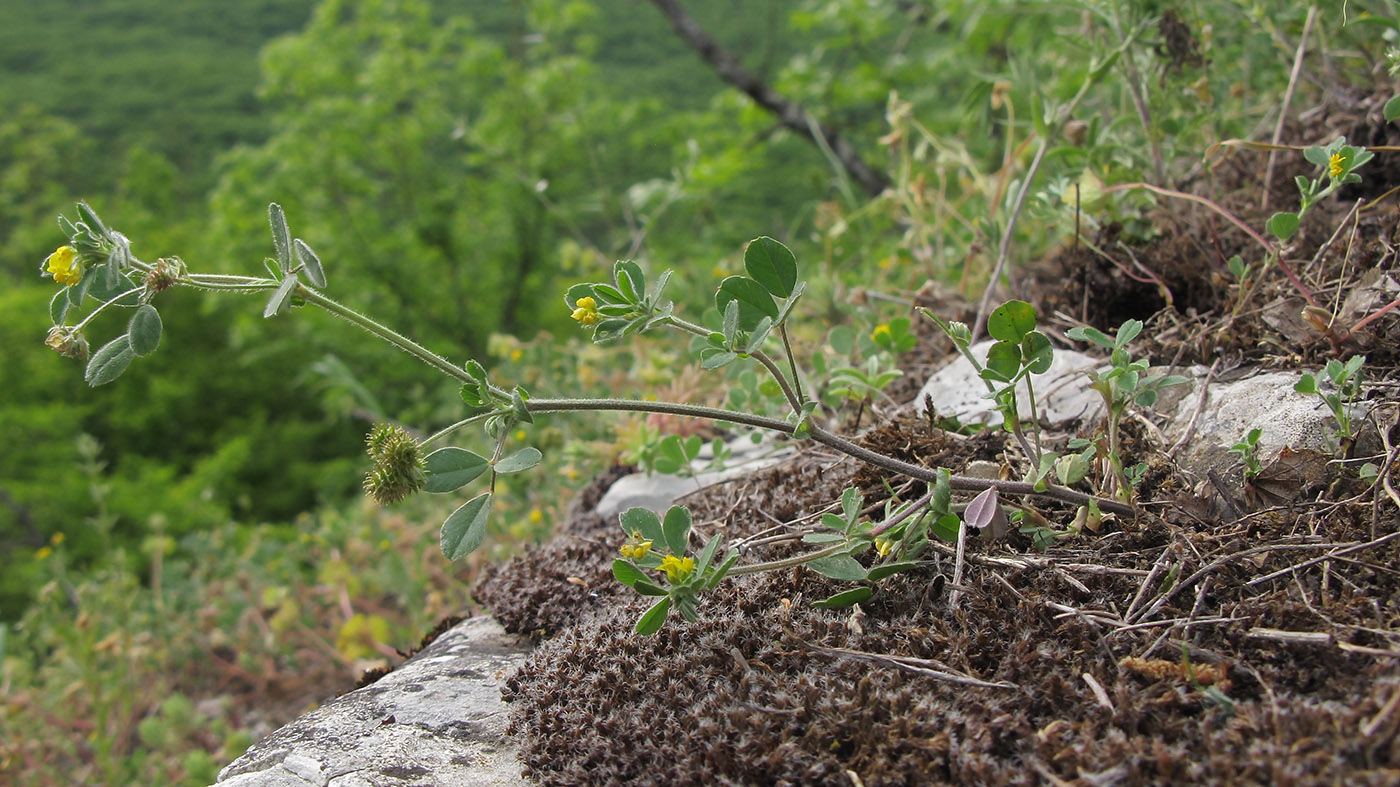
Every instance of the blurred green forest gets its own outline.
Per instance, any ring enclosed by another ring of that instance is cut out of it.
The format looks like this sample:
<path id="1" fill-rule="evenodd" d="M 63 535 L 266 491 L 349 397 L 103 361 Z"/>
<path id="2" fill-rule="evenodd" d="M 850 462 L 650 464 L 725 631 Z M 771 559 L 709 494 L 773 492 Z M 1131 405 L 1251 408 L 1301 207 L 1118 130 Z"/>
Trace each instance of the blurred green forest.
<path id="1" fill-rule="evenodd" d="M 14 783 L 204 783 L 269 723 L 246 707 L 291 714 L 414 642 L 439 616 L 461 611 L 479 556 L 452 567 L 437 552 L 436 527 L 453 500 L 422 500 L 385 512 L 360 500 L 364 435 L 373 420 L 393 419 L 427 434 L 461 417 L 457 386 L 315 309 L 264 321 L 260 300 L 176 289 L 158 296 L 166 327 L 160 349 L 109 386 L 87 388 L 80 364 L 43 346 L 55 281 L 38 273 L 47 254 L 66 240 L 53 221 L 84 199 L 148 261 L 177 254 L 195 271 L 258 275 L 270 251 L 265 208 L 273 200 L 326 264 L 328 294 L 401 330 L 458 363 L 472 357 L 534 391 L 677 396 L 708 393 L 684 347 L 630 346 L 607 353 L 584 343 L 560 296 L 571 282 L 598 279 L 620 257 L 675 271 L 670 293 L 691 318 L 702 319 L 715 283 L 736 270 L 746 241 L 767 234 L 792 245 L 814 285 L 802 304 L 815 326 L 802 351 L 834 354 L 825 329 L 846 323 L 862 334 L 900 310 L 895 300 L 851 308 L 852 292 L 907 293 L 933 281 L 970 296 L 980 292 L 1043 123 L 1037 118 L 1086 90 L 1073 139 L 1055 139 L 1013 234 L 1016 261 L 1034 260 L 1074 232 L 1073 187 L 1147 180 L 1171 187 L 1194 175 L 1208 145 L 1272 127 L 1307 8 L 1287 2 L 924 0 L 694 0 L 681 4 L 744 68 L 850 146 L 890 187 L 872 199 L 827 151 L 721 80 L 676 34 L 654 3 L 637 0 L 191 0 L 0 0 L 0 442 L 0 695 L 0 775 L 23 773 Z M 495 558 L 547 534 L 571 492 L 605 461 L 646 446 L 651 422 L 541 419 L 529 437 L 547 456 L 536 479 L 501 483 L 491 537 Z M 1312 36 L 1338 79 L 1375 80 L 1397 35 L 1393 3 L 1363 2 L 1320 14 Z M 1099 196 L 1086 221 L 1121 222 L 1129 239 L 1150 237 L 1146 196 Z M 94 349 L 121 331 L 123 316 L 103 314 L 86 329 Z M 33 734 L 35 716 L 55 732 Z"/>

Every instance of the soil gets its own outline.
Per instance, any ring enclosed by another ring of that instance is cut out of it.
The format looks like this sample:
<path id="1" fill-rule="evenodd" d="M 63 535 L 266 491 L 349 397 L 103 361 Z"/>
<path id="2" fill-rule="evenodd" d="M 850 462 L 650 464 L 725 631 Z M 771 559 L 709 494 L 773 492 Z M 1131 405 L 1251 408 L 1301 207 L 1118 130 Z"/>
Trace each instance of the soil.
<path id="1" fill-rule="evenodd" d="M 476 593 L 509 631 L 536 634 L 541 644 L 507 685 L 514 731 L 531 774 L 545 784 L 898 784 L 1400 783 L 1400 497 L 1395 494 L 1400 309 L 1348 331 L 1396 297 L 1381 287 L 1397 267 L 1393 247 L 1400 215 L 1393 198 L 1353 211 L 1400 181 L 1400 155 L 1381 152 L 1364 173 L 1366 181 L 1308 214 L 1285 256 L 1326 319 L 1298 319 L 1307 301 L 1278 268 L 1258 272 L 1243 292 L 1225 266 L 1230 256 L 1260 257 L 1247 235 L 1201 205 L 1162 200 L 1155 240 L 1129 245 L 1113 225 L 1018 275 L 1012 292 L 1030 300 L 1055 334 L 1082 323 L 1110 332 L 1128 317 L 1148 322 L 1133 352 L 1162 364 L 1213 366 L 1220 377 L 1261 368 L 1314 371 L 1329 359 L 1366 353 L 1366 397 L 1379 404 L 1369 425 L 1382 448 L 1370 456 L 1357 449 L 1316 490 L 1257 481 L 1232 516 L 1210 515 L 1218 489 L 1174 466 L 1149 429 L 1134 425 L 1129 450 L 1153 467 L 1138 493 L 1140 515 L 1058 541 L 1043 555 L 1023 536 L 987 544 L 970 538 L 962 584 L 954 585 L 955 549 L 939 543 L 916 569 L 882 580 L 874 597 L 854 609 L 818 609 L 811 604 L 849 586 L 802 568 L 734 578 L 702 598 L 699 623 L 671 619 L 657 636 L 639 637 L 631 628 L 648 601 L 614 581 L 609 570 L 624 533 L 591 510 L 620 469 L 586 489 L 553 542 L 486 573 Z M 924 489 L 810 449 L 791 462 L 687 497 L 701 539 L 720 532 L 730 544 L 818 513 L 853 483 L 874 503 L 894 489 L 908 499 Z M 896 414 L 863 432 L 865 445 L 901 458 L 958 472 L 974 461 L 995 463 L 1013 478 L 1024 472 L 1005 434 L 952 435 L 917 417 Z M 1290 201 L 1299 156 L 1282 153 L 1268 209 L 1260 205 L 1265 153 L 1240 149 L 1181 189 L 1212 199 L 1254 228 Z M 1382 123 L 1376 96 L 1343 97 L 1290 137 L 1319 142 L 1340 133 L 1365 144 L 1400 144 L 1395 126 Z M 903 363 L 913 381 L 947 353 L 947 345 L 928 333 Z M 799 552 L 790 541 L 748 545 L 743 560 L 772 560 Z M 1034 513 L 1062 527 L 1075 513 L 1059 503 L 1027 499 Z M 1363 459 L 1383 471 L 1377 484 L 1357 477 Z M 952 317 L 968 318 L 965 307 L 943 305 Z"/>

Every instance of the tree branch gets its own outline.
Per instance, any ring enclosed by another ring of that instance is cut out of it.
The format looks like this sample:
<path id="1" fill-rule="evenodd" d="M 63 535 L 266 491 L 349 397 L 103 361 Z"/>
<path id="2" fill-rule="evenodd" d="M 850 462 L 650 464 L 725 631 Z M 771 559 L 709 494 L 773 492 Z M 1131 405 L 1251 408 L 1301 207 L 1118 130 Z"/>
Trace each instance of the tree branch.
<path id="1" fill-rule="evenodd" d="M 859 184 L 870 197 L 877 197 L 890 184 L 884 174 L 869 167 L 849 143 L 822 125 L 801 106 L 784 98 L 755 75 L 746 70 L 734 56 L 719 46 L 675 0 L 650 0 L 667 18 L 680 38 L 691 48 L 726 82 L 747 94 L 759 105 L 776 116 L 780 124 L 819 146 L 824 142 L 849 176 Z"/>

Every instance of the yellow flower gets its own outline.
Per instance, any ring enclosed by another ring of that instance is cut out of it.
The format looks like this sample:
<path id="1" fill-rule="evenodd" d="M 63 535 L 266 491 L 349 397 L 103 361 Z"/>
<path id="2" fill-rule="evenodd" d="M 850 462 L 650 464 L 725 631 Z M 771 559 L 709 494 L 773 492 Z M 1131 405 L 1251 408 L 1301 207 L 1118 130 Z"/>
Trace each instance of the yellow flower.
<path id="1" fill-rule="evenodd" d="M 539 508 L 532 508 L 528 513 L 528 521 L 532 524 L 537 524 L 541 522 L 543 518 L 543 514 Z"/>
<path id="2" fill-rule="evenodd" d="M 1331 177 L 1336 178 L 1341 175 L 1343 168 L 1343 156 L 1339 153 L 1334 153 L 1329 156 L 1328 163 L 1328 170 Z"/>
<path id="3" fill-rule="evenodd" d="M 512 362 L 518 362 L 523 356 L 523 350 L 516 348 L 518 349 L 512 349 L 509 354 L 509 360 Z"/>
<path id="4" fill-rule="evenodd" d="M 51 537 L 50 542 L 53 546 L 57 546 L 63 543 L 65 539 L 65 534 L 62 532 L 56 532 Z"/>
<path id="5" fill-rule="evenodd" d="M 662 557 L 660 568 L 665 574 L 668 581 L 672 584 L 676 584 L 686 579 L 694 571 L 694 560 L 689 557 L 679 558 L 669 554 Z"/>
<path id="6" fill-rule="evenodd" d="M 887 324 L 879 324 L 872 330 L 871 339 L 878 344 L 882 342 L 889 342 L 891 337 L 891 330 Z"/>
<path id="7" fill-rule="evenodd" d="M 874 544 L 880 557 L 886 557 L 893 549 L 895 542 L 889 539 L 883 538 L 876 538 Z"/>
<path id="8" fill-rule="evenodd" d="M 576 307 L 572 313 L 571 318 L 586 326 L 591 325 L 597 322 L 599 318 L 596 303 L 593 298 L 585 296 L 576 300 Z"/>
<path id="9" fill-rule="evenodd" d="M 643 541 L 640 532 L 634 532 L 628 543 L 621 546 L 619 551 L 624 558 L 639 560 L 648 553 L 653 542 L 648 540 Z"/>
<path id="10" fill-rule="evenodd" d="M 35 560 L 42 561 L 49 557 L 52 553 L 52 548 L 45 546 L 38 549 L 35 554 Z"/>
<path id="11" fill-rule="evenodd" d="M 76 258 L 76 250 L 70 246 L 65 245 L 60 247 L 45 259 L 44 270 L 47 274 L 52 275 L 55 281 L 61 285 L 68 286 L 79 281 L 82 275 L 81 265 Z"/>

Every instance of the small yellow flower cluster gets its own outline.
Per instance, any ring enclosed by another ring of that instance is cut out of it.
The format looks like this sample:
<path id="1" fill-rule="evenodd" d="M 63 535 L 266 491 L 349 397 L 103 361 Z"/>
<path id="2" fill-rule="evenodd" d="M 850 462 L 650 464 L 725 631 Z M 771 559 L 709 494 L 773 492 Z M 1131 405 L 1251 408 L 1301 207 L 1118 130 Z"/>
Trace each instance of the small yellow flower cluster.
<path id="1" fill-rule="evenodd" d="M 592 325 L 598 321 L 599 317 L 595 300 L 586 296 L 576 301 L 576 306 L 571 315 L 573 319 L 586 326 Z"/>
<path id="2" fill-rule="evenodd" d="M 53 276 L 54 280 L 61 285 L 68 286 L 78 282 L 82 276 L 81 263 L 77 260 L 76 251 L 73 247 L 65 245 L 60 247 L 47 257 L 44 266 L 44 272 Z"/>
<path id="3" fill-rule="evenodd" d="M 890 539 L 881 537 L 875 539 L 874 544 L 878 554 L 882 558 L 888 556 L 893 549 L 896 542 Z"/>
<path id="4" fill-rule="evenodd" d="M 640 532 L 634 532 L 628 543 L 621 546 L 620 551 L 622 557 L 635 560 L 640 560 L 648 553 L 653 542 L 648 540 L 642 540 Z"/>
<path id="5" fill-rule="evenodd" d="M 1329 156 L 1328 163 L 1328 167 L 1329 175 L 1334 179 L 1341 175 L 1344 167 L 1343 156 L 1339 153 L 1334 153 Z"/>
<path id="6" fill-rule="evenodd" d="M 677 584 L 690 576 L 694 569 L 694 560 L 690 557 L 679 558 L 669 554 L 662 557 L 660 568 L 665 574 L 668 581 L 672 584 Z"/>
<path id="7" fill-rule="evenodd" d="M 871 334 L 871 340 L 879 344 L 882 340 L 888 342 L 891 336 L 891 331 L 888 324 L 878 324 L 873 330 Z"/>

